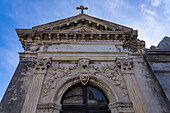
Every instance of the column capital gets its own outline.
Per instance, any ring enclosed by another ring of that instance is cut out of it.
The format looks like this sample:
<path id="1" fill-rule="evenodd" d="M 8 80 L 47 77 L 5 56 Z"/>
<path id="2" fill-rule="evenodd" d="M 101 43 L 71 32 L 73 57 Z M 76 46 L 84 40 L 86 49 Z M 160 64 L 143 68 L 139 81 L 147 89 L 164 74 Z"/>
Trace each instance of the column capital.
<path id="1" fill-rule="evenodd" d="M 133 68 L 134 64 L 133 63 L 133 59 L 131 58 L 129 59 L 116 59 L 116 62 L 119 68 L 121 69 L 122 73 L 127 73 L 132 74 L 133 72 Z"/>
<path id="2" fill-rule="evenodd" d="M 43 104 L 39 104 L 37 105 L 37 109 L 51 109 L 49 108 L 57 110 L 61 110 L 62 105 L 60 103 L 54 104 L 56 103 L 45 103 Z"/>
<path id="3" fill-rule="evenodd" d="M 51 65 L 51 58 L 46 59 L 44 58 L 37 58 L 39 59 L 34 59 L 33 61 L 34 69 L 34 73 L 41 73 L 39 74 L 43 73 L 46 73 L 47 66 Z"/>
<path id="4" fill-rule="evenodd" d="M 111 102 L 113 103 L 109 103 L 109 105 L 108 105 L 110 110 L 114 112 L 112 113 L 118 113 L 123 112 L 124 113 L 129 112 L 127 113 L 131 112 L 134 112 L 133 106 L 131 102 Z"/>

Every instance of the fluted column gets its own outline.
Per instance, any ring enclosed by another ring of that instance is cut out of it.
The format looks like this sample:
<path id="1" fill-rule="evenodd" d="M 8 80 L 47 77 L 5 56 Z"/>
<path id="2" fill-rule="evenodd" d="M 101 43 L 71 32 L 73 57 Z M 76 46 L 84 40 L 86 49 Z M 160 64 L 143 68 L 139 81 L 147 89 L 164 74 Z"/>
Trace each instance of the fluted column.
<path id="1" fill-rule="evenodd" d="M 117 59 L 117 61 L 116 61 L 121 70 L 123 76 L 126 84 L 129 95 L 130 98 L 133 104 L 133 105 L 135 112 L 136 113 L 148 113 L 147 108 L 144 102 L 144 100 L 140 91 L 138 84 L 136 80 L 135 75 L 133 71 L 133 59 Z"/>
<path id="2" fill-rule="evenodd" d="M 41 90 L 44 78 L 45 75 L 47 70 L 47 66 L 51 64 L 51 59 L 36 59 L 38 60 L 34 60 L 33 63 L 35 68 L 34 69 L 33 76 L 31 82 L 30 81 L 29 86 L 26 96 L 23 107 L 21 113 L 35 113 L 36 111 L 37 106 L 40 95 Z"/>

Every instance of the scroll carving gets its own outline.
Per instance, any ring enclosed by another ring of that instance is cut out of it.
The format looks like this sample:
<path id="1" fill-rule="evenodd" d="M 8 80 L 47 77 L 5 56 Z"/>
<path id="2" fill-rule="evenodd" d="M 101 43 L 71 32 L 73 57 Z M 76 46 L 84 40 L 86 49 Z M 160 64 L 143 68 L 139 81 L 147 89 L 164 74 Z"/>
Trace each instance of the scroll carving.
<path id="1" fill-rule="evenodd" d="M 48 73 L 49 71 L 47 79 L 44 83 L 43 91 L 45 95 L 43 96 L 47 96 L 47 94 L 51 89 L 55 89 L 56 82 L 58 81 L 55 81 L 59 78 L 65 77 L 68 76 L 76 75 L 77 73 L 75 71 L 73 72 L 78 66 L 76 63 L 75 65 L 71 65 L 67 67 L 68 66 L 60 65 L 54 65 L 49 68 Z"/>
<path id="2" fill-rule="evenodd" d="M 121 78 L 120 77 L 116 66 L 112 65 L 109 65 L 107 64 L 101 67 L 101 73 L 108 78 L 110 78 L 113 82 L 114 86 L 119 87 L 121 89 L 123 96 L 127 96 L 127 91 L 125 86 Z"/>
<path id="3" fill-rule="evenodd" d="M 78 63 L 79 64 L 72 64 L 68 65 L 62 64 L 52 65 L 48 70 L 48 72 L 46 78 L 44 82 L 43 89 L 44 95 L 42 96 L 47 96 L 47 93 L 51 90 L 55 89 L 55 88 L 57 81 L 64 77 L 77 76 L 79 76 L 82 84 L 85 85 L 89 82 L 90 78 L 90 76 L 96 76 L 101 75 L 112 80 L 112 84 L 116 87 L 120 88 L 123 95 L 125 98 L 127 95 L 127 91 L 123 80 L 119 74 L 117 66 L 113 64 L 109 65 L 109 64 L 102 65 L 102 64 L 97 65 L 95 64 L 89 64 L 89 59 L 80 59 Z"/>
<path id="4" fill-rule="evenodd" d="M 119 75 L 117 68 L 117 66 L 112 64 L 111 65 L 107 64 L 100 66 L 93 65 L 89 65 L 89 74 L 92 75 L 97 76 L 97 74 L 105 76 L 105 77 L 110 79 L 114 82 L 112 82 L 114 86 L 115 86 L 121 89 L 121 91 L 124 97 L 128 96 L 127 95 L 127 91 L 123 81 Z"/>

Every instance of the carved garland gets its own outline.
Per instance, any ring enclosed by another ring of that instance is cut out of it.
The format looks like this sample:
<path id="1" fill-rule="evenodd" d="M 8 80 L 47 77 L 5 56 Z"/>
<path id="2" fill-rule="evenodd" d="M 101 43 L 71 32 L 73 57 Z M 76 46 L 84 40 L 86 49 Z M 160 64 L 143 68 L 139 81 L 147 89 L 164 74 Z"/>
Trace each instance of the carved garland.
<path id="1" fill-rule="evenodd" d="M 112 80 L 113 85 L 121 89 L 122 93 L 124 97 L 127 96 L 127 91 L 125 86 L 124 83 L 120 77 L 116 66 L 112 65 L 110 65 L 106 64 L 100 67 L 95 65 L 89 65 L 89 60 L 87 59 L 80 59 L 78 64 L 73 64 L 68 66 L 61 64 L 51 66 L 48 70 L 48 75 L 44 83 L 43 88 L 44 96 L 47 96 L 47 94 L 51 89 L 55 89 L 56 84 L 58 79 L 60 78 L 72 76 L 79 76 L 82 84 L 85 85 L 87 84 L 90 78 L 90 76 L 88 75 L 97 76 L 97 74 L 99 74 L 104 76 Z"/>

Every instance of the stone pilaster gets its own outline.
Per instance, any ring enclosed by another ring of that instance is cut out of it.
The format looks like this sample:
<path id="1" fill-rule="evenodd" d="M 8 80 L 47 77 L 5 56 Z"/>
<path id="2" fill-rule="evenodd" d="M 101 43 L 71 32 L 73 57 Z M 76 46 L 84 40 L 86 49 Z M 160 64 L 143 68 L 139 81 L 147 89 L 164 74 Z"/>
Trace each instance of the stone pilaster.
<path id="1" fill-rule="evenodd" d="M 24 103 L 21 113 L 35 113 L 36 111 L 37 106 L 41 90 L 43 81 L 47 70 L 47 65 L 48 67 L 51 63 L 51 59 L 36 59 L 38 60 L 34 60 L 33 62 L 35 69 L 34 67 L 34 71 L 32 79 L 29 86 L 25 101 L 24 102 Z"/>
<path id="2" fill-rule="evenodd" d="M 133 104 L 133 105 L 135 112 L 136 113 L 148 113 L 146 106 L 144 102 L 144 100 L 141 93 L 135 77 L 135 75 L 133 71 L 133 59 L 117 59 L 117 61 L 116 61 L 121 70 L 123 76 L 128 90 L 129 96 Z"/>

